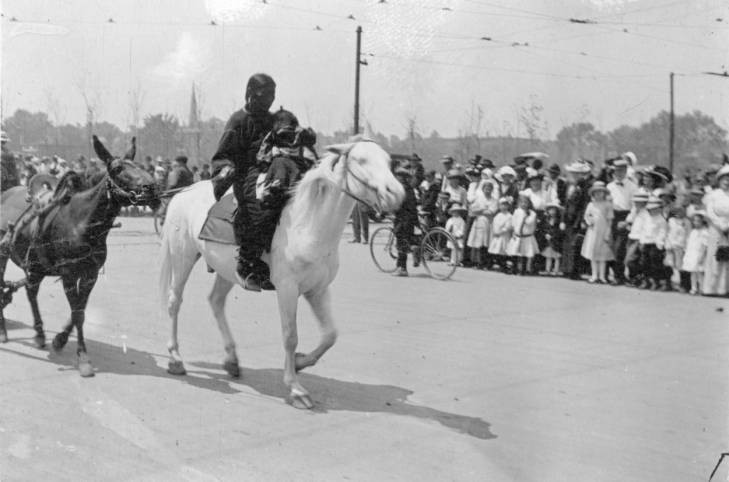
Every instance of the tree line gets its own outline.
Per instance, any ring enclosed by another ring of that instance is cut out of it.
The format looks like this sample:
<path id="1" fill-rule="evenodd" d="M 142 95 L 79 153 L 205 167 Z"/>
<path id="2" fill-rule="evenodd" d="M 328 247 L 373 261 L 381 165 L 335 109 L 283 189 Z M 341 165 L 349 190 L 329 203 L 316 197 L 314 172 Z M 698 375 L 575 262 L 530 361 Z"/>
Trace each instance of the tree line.
<path id="1" fill-rule="evenodd" d="M 531 134 L 529 138 L 509 136 L 485 136 L 477 132 L 462 132 L 456 137 L 449 138 L 440 136 L 435 130 L 425 137 L 417 130 L 415 120 L 409 120 L 407 132 L 402 139 L 396 135 L 374 134 L 375 140 L 393 153 L 404 154 L 418 153 L 425 161 L 426 168 L 434 169 L 438 167 L 438 160 L 445 155 L 454 155 L 461 163 L 478 154 L 499 164 L 507 163 L 514 157 L 526 151 L 540 151 L 548 153 L 553 161 L 564 163 L 581 157 L 599 161 L 630 150 L 637 155 L 640 164 L 668 165 L 669 137 L 669 113 L 662 111 L 638 127 L 625 125 L 608 132 L 599 131 L 591 122 L 577 122 L 561 128 L 554 139 L 540 139 Z M 137 136 L 138 155 L 171 159 L 183 153 L 189 157 L 191 165 L 200 165 L 208 161 L 215 151 L 225 124 L 223 120 L 213 117 L 199 121 L 197 126 L 184 126 L 175 116 L 164 113 L 147 115 L 138 127 L 131 127 L 124 130 L 109 122 L 95 122 L 93 126 L 76 124 L 53 125 L 47 113 L 19 109 L 2 121 L 2 128 L 10 138 L 9 147 L 14 151 L 37 156 L 58 155 L 67 159 L 90 155 L 90 139 L 92 132 L 102 138 L 113 152 L 123 152 L 131 135 Z M 713 118 L 698 110 L 675 117 L 675 164 L 677 169 L 688 168 L 701 169 L 720 162 L 723 153 L 729 152 L 729 141 L 726 130 L 719 126 Z M 352 130 L 340 130 L 330 134 L 318 133 L 318 146 L 345 141 Z"/>

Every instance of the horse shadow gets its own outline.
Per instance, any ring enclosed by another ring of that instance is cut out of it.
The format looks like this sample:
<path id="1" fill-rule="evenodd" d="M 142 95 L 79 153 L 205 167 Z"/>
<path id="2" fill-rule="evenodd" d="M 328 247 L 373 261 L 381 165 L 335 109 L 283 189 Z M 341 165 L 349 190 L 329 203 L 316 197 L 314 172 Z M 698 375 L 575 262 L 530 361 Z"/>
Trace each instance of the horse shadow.
<path id="1" fill-rule="evenodd" d="M 396 386 L 350 382 L 301 372 L 300 380 L 310 391 L 314 400 L 314 413 L 324 414 L 331 410 L 370 413 L 385 413 L 422 419 L 435 422 L 458 433 L 485 440 L 497 438 L 490 430 L 490 424 L 482 419 L 438 410 L 409 402 L 408 397 L 413 394 L 412 390 Z M 237 379 L 230 378 L 223 370 L 221 365 L 208 362 L 188 362 L 187 376 L 170 375 L 158 362 L 159 358 L 167 359 L 167 355 L 144 352 L 127 346 L 122 347 L 86 338 L 87 349 L 98 372 L 120 375 L 150 376 L 182 382 L 196 387 L 229 395 L 243 392 L 238 387 L 247 387 L 263 395 L 286 400 L 288 391 L 283 382 L 283 370 L 270 368 L 260 369 L 241 367 L 241 376 Z M 62 352 L 56 353 L 52 350 L 36 349 L 31 336 L 26 338 L 12 338 L 9 344 L 19 343 L 33 348 L 46 356 L 22 353 L 0 344 L 0 351 L 35 360 L 59 365 L 58 371 L 76 370 L 75 342 L 71 340 Z M 7 319 L 6 324 L 9 331 L 14 328 L 29 328 L 29 325 Z"/>

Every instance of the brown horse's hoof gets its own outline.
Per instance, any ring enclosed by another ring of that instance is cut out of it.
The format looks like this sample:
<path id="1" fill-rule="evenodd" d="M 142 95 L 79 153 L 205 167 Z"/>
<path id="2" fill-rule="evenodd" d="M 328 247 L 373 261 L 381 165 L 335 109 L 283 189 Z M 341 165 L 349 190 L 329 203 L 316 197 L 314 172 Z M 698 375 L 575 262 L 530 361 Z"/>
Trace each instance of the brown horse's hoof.
<path id="1" fill-rule="evenodd" d="M 167 368 L 168 373 L 175 375 L 186 375 L 186 370 L 182 361 L 170 360 L 168 363 L 168 370 Z"/>
<path id="2" fill-rule="evenodd" d="M 223 365 L 224 370 L 233 378 L 240 378 L 240 368 L 237 360 L 232 361 L 225 361 Z"/>
<path id="3" fill-rule="evenodd" d="M 88 357 L 85 353 L 80 353 L 78 359 L 79 359 L 79 363 L 78 367 L 80 375 L 85 378 L 96 376 L 93 368 Z"/>
<path id="4" fill-rule="evenodd" d="M 42 335 L 36 335 L 34 338 L 34 342 L 36 347 L 40 349 L 44 348 L 46 344 L 46 338 L 44 334 L 40 334 Z"/>
<path id="5" fill-rule="evenodd" d="M 307 393 L 300 393 L 293 391 L 289 395 L 286 400 L 287 403 L 298 409 L 312 409 L 314 405 L 310 397 Z"/>
<path id="6" fill-rule="evenodd" d="M 54 338 L 52 343 L 52 347 L 55 352 L 60 352 L 64 348 L 66 344 L 68 339 L 68 335 L 63 332 L 57 334 Z"/>

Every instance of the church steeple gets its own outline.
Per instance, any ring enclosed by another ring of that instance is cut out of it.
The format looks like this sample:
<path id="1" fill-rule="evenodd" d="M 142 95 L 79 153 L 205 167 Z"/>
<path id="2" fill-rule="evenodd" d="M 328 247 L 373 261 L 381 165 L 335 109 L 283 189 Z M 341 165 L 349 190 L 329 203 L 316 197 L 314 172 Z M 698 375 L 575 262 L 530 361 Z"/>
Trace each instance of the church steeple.
<path id="1" fill-rule="evenodd" d="M 192 91 L 189 116 L 188 125 L 191 128 L 197 128 L 199 124 L 198 112 L 198 108 L 194 82 L 192 86 Z"/>

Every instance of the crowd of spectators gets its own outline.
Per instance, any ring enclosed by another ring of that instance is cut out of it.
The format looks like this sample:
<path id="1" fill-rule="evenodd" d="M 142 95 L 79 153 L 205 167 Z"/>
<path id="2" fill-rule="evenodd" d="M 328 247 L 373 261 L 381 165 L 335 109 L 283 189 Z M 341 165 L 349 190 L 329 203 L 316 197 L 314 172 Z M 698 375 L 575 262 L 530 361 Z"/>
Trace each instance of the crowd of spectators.
<path id="1" fill-rule="evenodd" d="M 396 166 L 400 179 L 414 189 L 422 227 L 426 228 L 436 225 L 444 227 L 457 239 L 458 248 L 450 261 L 474 269 L 496 270 L 513 275 L 561 276 L 597 284 L 625 285 L 646 289 L 708 295 L 727 295 L 729 291 L 729 159 L 699 172 L 685 171 L 678 177 L 661 165 L 639 165 L 634 153 L 628 152 L 598 164 L 585 158 L 561 166 L 556 163 L 545 165 L 548 156 L 538 153 L 517 157 L 512 164 L 497 167 L 491 160 L 476 156 L 462 167 L 451 157 L 443 157 L 441 170 L 425 172 L 417 154 Z"/>
<path id="2" fill-rule="evenodd" d="M 82 174 L 87 181 L 87 185 L 92 184 L 94 179 L 99 179 L 101 174 L 106 171 L 106 167 L 102 161 L 95 157 L 88 159 L 83 155 L 79 155 L 75 160 L 69 161 L 56 155 L 50 156 L 43 156 L 25 155 L 9 152 L 4 153 L 3 163 L 12 163 L 11 167 L 5 166 L 4 172 L 13 173 L 20 185 L 27 185 L 30 179 L 37 174 L 45 174 L 59 179 L 67 172 L 71 170 Z M 187 167 L 188 160 L 186 156 L 180 155 L 173 161 L 158 156 L 154 161 L 151 156 L 145 156 L 142 160 L 134 161 L 139 167 L 147 171 L 155 178 L 160 192 L 181 188 L 198 181 L 211 178 L 210 164 L 203 164 L 201 169 L 196 166 Z M 125 215 L 139 215 L 150 214 L 149 210 L 141 210 L 133 205 L 123 211 Z"/>

